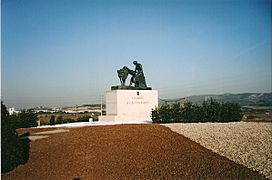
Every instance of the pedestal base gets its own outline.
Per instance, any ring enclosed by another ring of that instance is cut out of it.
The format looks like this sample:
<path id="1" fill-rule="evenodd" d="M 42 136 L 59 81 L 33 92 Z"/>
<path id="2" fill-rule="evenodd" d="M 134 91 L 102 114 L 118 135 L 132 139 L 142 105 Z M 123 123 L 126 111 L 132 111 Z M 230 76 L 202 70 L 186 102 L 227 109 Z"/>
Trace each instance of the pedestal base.
<path id="1" fill-rule="evenodd" d="M 152 109 L 154 109 L 159 106 L 158 105 L 158 91 L 156 90 L 111 90 L 106 93 L 106 116 L 99 116 L 99 121 L 104 122 L 135 122 L 152 121 L 151 117 Z"/>
<path id="2" fill-rule="evenodd" d="M 130 122 L 151 122 L 150 118 L 143 117 L 129 116 L 109 116 L 105 115 L 107 116 L 99 116 L 99 122 L 115 122 L 120 123 L 125 122 L 123 123 Z"/>

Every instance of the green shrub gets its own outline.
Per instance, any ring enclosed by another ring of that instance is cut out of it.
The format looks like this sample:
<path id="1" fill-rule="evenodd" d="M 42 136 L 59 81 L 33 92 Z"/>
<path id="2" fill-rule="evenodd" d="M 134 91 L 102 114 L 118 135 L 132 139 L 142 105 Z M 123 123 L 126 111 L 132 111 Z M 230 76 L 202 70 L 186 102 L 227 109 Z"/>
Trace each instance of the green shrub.
<path id="1" fill-rule="evenodd" d="M 33 113 L 33 112 L 29 110 L 27 111 L 22 111 L 22 112 L 18 114 L 18 124 L 20 128 L 36 127 L 38 125 L 37 120 L 38 122 L 38 118 L 37 114 Z"/>
<path id="2" fill-rule="evenodd" d="M 71 118 L 64 118 L 63 121 L 63 123 L 68 123 L 75 122 L 75 120 Z"/>
<path id="3" fill-rule="evenodd" d="M 51 115 L 49 123 L 51 124 L 49 125 L 55 125 L 55 116 L 53 115 Z"/>
<path id="4" fill-rule="evenodd" d="M 61 115 L 57 117 L 56 125 L 57 124 L 62 124 L 63 122 L 63 117 Z"/>
<path id="5" fill-rule="evenodd" d="M 92 116 L 82 116 L 78 118 L 77 117 L 77 122 L 89 122 L 89 118 Z"/>
<path id="6" fill-rule="evenodd" d="M 29 154 L 29 139 L 21 139 L 18 137 L 16 133 L 16 129 L 22 125 L 18 123 L 20 122 L 20 120 L 18 116 L 9 116 L 9 115 L 5 106 L 1 101 L 1 169 L 2 173 L 4 173 L 12 170 L 20 164 L 23 164 L 27 162 Z"/>
<path id="7" fill-rule="evenodd" d="M 221 103 L 212 99 L 203 102 L 201 106 L 190 102 L 186 102 L 183 104 L 178 103 L 170 105 L 167 104 L 160 107 L 152 110 L 152 121 L 155 123 L 160 123 L 189 122 L 230 122 L 241 121 L 242 117 L 242 113 L 239 104 L 230 102 L 225 103 Z"/>

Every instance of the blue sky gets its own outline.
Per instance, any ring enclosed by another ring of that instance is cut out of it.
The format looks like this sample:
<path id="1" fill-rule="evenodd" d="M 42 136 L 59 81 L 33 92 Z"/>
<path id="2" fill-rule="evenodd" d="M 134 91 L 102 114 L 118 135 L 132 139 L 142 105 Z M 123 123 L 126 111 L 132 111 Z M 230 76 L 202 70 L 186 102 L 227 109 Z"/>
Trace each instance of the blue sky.
<path id="1" fill-rule="evenodd" d="M 151 88 L 159 90 L 159 97 L 163 99 L 202 94 L 213 94 L 251 92 L 271 92 L 271 1 L 266 0 L 250 1 L 235 0 L 223 1 L 193 0 L 189 1 L 181 0 L 148 0 L 142 1 L 130 0 L 126 1 L 80 0 L 2 0 L 1 14 L 2 18 L 1 49 L 1 95 L 5 104 L 19 108 L 28 108 L 40 105 L 47 106 L 63 106 L 81 104 L 98 103 L 101 95 L 113 85 L 119 84 L 116 70 L 124 66 L 133 67 L 132 61 L 136 58 L 143 66 L 147 83 Z"/>

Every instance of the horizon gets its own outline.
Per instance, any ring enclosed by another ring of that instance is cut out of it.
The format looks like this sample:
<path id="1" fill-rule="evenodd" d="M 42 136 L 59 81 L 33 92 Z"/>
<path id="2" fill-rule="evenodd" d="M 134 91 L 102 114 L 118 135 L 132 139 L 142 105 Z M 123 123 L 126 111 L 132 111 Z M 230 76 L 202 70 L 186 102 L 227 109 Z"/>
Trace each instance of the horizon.
<path id="1" fill-rule="evenodd" d="M 213 94 L 204 94 L 192 95 L 184 97 L 179 97 L 163 99 L 159 98 L 158 99 L 159 103 L 161 101 L 168 101 L 173 102 L 177 100 L 180 101 L 182 99 L 188 98 L 196 96 L 213 96 L 228 95 L 232 95 L 249 94 L 272 94 L 272 92 L 265 92 L 261 93 L 251 92 L 243 92 L 238 93 L 231 93 Z M 44 106 L 42 105 L 33 107 L 17 109 L 15 108 L 16 110 L 22 110 L 33 109 L 42 107 L 43 108 L 65 108 L 74 107 L 79 106 L 77 107 L 86 106 L 99 106 L 101 105 L 101 100 L 99 104 L 99 101 L 98 103 L 80 104 L 74 104 L 63 106 Z M 104 105 L 106 104 L 105 99 L 103 99 L 103 103 L 102 104 Z M 13 108 L 15 107 L 6 107 L 9 108 Z M 215 100 L 217 100 L 216 98 Z"/>
<path id="2" fill-rule="evenodd" d="M 2 28 L 1 35 L 1 98 L 6 106 L 18 109 L 26 109 L 39 106 L 52 107 L 60 107 L 84 104 L 99 104 L 101 95 L 110 90 L 111 86 L 120 84 L 116 71 L 124 66 L 134 68 L 132 61 L 136 59 L 142 64 L 148 86 L 159 91 L 159 98 L 164 99 L 180 98 L 195 95 L 217 94 L 260 93 L 272 93 L 271 72 L 271 1 L 267 0 L 254 1 L 218 1 L 214 0 L 200 1 L 165 1 L 161 0 L 157 1 L 124 1 L 120 0 L 112 1 L 66 1 L 40 0 L 14 1 L 2 0 L 1 5 Z"/>

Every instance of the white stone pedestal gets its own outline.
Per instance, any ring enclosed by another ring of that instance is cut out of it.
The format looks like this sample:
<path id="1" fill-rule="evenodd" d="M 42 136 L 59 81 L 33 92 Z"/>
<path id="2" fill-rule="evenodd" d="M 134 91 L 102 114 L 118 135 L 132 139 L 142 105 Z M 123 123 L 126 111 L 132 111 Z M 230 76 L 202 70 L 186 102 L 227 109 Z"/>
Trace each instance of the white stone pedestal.
<path id="1" fill-rule="evenodd" d="M 112 90 L 107 92 L 106 93 L 106 116 L 99 116 L 99 121 L 102 122 L 134 122 L 151 121 L 151 111 L 156 107 L 158 107 L 158 91 L 156 90 Z"/>

